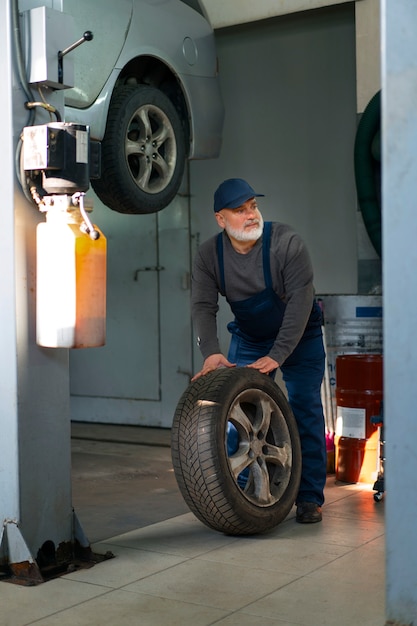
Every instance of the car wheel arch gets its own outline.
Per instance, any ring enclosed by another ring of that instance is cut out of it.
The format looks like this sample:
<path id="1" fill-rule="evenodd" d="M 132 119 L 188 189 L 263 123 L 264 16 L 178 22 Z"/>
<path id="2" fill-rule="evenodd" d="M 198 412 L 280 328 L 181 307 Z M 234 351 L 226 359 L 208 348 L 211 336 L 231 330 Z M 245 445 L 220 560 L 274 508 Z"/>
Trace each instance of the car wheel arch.
<path id="1" fill-rule="evenodd" d="M 120 71 L 114 86 L 113 93 L 119 86 L 133 84 L 150 86 L 160 90 L 168 97 L 176 109 L 181 121 L 186 139 L 187 157 L 190 151 L 191 125 L 191 114 L 190 107 L 186 91 L 177 71 L 162 60 L 155 56 L 142 54 L 137 56 L 129 61 Z"/>

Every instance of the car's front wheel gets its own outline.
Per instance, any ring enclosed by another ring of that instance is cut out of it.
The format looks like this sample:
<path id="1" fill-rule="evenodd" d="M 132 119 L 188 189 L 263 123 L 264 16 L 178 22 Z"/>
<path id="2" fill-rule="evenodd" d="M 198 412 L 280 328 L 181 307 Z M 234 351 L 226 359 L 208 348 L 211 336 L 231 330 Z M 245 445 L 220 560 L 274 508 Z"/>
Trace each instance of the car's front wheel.
<path id="1" fill-rule="evenodd" d="M 283 393 L 270 377 L 250 368 L 232 368 L 217 370 L 198 379 L 187 388 L 179 401 L 173 421 L 171 447 L 174 472 L 182 495 L 193 513 L 210 528 L 233 535 L 246 535 L 264 532 L 273 528 L 289 514 L 297 496 L 301 473 L 301 447 L 295 418 Z"/>
<path id="2" fill-rule="evenodd" d="M 116 89 L 111 100 L 105 133 L 101 148 L 101 178 L 92 181 L 92 185 L 99 198 L 113 210 L 123 213 L 138 214 L 153 213 L 165 207 L 172 201 L 181 185 L 186 157 L 186 148 L 184 130 L 178 112 L 167 96 L 161 91 L 153 87 L 142 85 L 126 85 Z"/>

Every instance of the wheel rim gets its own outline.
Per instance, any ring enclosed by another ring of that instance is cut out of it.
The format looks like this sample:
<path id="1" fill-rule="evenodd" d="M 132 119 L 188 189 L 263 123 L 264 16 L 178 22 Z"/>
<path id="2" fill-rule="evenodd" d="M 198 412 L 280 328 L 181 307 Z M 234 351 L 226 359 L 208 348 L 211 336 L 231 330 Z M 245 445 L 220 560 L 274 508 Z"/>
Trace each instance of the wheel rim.
<path id="1" fill-rule="evenodd" d="M 286 421 L 281 410 L 268 394 L 257 389 L 244 391 L 237 396 L 229 410 L 226 431 L 226 444 L 229 467 L 232 475 L 243 495 L 252 503 L 262 507 L 269 507 L 278 502 L 288 486 L 292 470 L 292 448 L 290 435 Z"/>
<path id="2" fill-rule="evenodd" d="M 131 118 L 128 125 L 125 142 L 125 153 L 130 173 L 136 185 L 145 193 L 154 194 L 161 192 L 167 187 L 172 179 L 175 170 L 177 159 L 177 149 L 174 129 L 167 115 L 158 107 L 148 104 L 137 109 Z"/>

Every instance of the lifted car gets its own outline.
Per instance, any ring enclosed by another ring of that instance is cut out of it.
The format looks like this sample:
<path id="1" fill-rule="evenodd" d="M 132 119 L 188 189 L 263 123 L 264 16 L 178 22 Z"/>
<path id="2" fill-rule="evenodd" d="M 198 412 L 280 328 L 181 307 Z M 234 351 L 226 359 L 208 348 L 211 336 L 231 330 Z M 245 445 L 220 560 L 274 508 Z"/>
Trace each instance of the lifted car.
<path id="1" fill-rule="evenodd" d="M 101 178 L 91 181 L 95 191 L 104 204 L 121 213 L 153 213 L 165 207 L 173 200 L 182 182 L 186 159 L 216 158 L 220 150 L 224 112 L 219 84 L 214 34 L 197 0 L 117 0 L 63 0 L 63 11 L 72 15 L 80 32 L 91 27 L 95 39 L 87 46 L 80 46 L 74 53 L 75 87 L 65 92 L 65 118 L 72 122 L 89 125 L 91 138 L 102 142 L 101 155 Z"/>

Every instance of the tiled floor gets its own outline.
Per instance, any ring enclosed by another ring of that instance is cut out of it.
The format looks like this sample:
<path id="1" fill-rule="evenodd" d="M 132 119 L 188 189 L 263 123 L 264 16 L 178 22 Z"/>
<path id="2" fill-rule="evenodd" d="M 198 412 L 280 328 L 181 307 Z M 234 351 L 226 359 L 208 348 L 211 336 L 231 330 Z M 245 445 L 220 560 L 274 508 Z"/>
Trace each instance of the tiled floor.
<path id="1" fill-rule="evenodd" d="M 329 475 L 322 524 L 300 525 L 295 522 L 294 512 L 270 534 L 246 538 L 229 537 L 206 528 L 189 512 L 100 541 L 92 546 L 95 553 L 112 552 L 116 557 L 85 570 L 80 570 L 35 587 L 22 587 L 4 582 L 0 584 L 0 626 L 39 624 L 46 626 L 128 626 L 204 626 L 214 624 L 225 626 L 363 626 L 381 626 L 385 625 L 384 604 L 384 502 L 374 503 L 372 485 L 337 485 L 333 476 Z"/>

